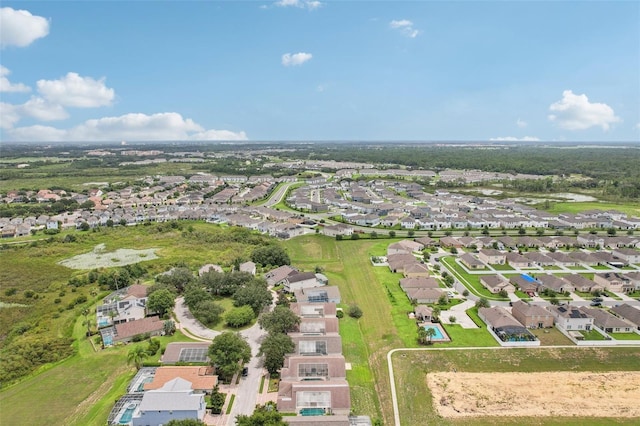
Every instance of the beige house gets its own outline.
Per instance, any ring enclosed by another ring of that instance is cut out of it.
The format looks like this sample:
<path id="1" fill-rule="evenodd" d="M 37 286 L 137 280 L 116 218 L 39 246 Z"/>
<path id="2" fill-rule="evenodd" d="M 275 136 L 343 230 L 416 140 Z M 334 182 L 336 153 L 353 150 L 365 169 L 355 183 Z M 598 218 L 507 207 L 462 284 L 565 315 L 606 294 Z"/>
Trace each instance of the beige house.
<path id="1" fill-rule="evenodd" d="M 483 275 L 480 279 L 480 283 L 486 288 L 493 293 L 496 294 L 503 290 L 507 291 L 509 293 L 515 293 L 515 286 L 508 281 L 503 277 L 499 275 Z"/>
<path id="2" fill-rule="evenodd" d="M 522 301 L 513 302 L 512 309 L 512 315 L 527 328 L 549 328 L 554 326 L 554 316 L 548 311 L 540 306 L 532 305 Z"/>
<path id="3" fill-rule="evenodd" d="M 603 286 L 606 290 L 611 291 L 617 293 L 629 293 L 634 290 L 634 286 L 630 279 L 623 275 L 613 272 L 607 272 L 603 273 L 598 273 L 594 274 L 593 281 Z"/>
<path id="4" fill-rule="evenodd" d="M 499 251 L 495 249 L 488 249 L 484 248 L 479 251 L 478 258 L 483 262 L 487 264 L 497 264 L 502 265 L 506 263 L 506 254 Z"/>

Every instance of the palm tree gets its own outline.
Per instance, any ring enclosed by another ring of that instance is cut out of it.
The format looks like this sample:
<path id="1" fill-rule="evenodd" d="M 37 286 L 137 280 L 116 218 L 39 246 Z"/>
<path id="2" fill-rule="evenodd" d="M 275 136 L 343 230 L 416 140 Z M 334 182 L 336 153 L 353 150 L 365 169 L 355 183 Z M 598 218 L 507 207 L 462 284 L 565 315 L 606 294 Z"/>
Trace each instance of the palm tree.
<path id="1" fill-rule="evenodd" d="M 418 342 L 421 344 L 426 344 L 427 340 L 427 332 L 424 327 L 419 327 L 418 330 Z"/>
<path id="2" fill-rule="evenodd" d="M 127 358 L 127 363 L 129 364 L 133 363 L 135 365 L 136 369 L 140 369 L 144 360 L 148 358 L 148 354 L 144 348 L 140 344 L 131 348 L 128 353 Z"/>
<path id="3" fill-rule="evenodd" d="M 94 323 L 96 321 L 92 318 L 88 318 L 91 313 L 91 311 L 87 308 L 86 308 L 82 310 L 82 315 L 84 315 L 85 319 L 82 324 L 87 326 L 87 334 L 86 332 L 87 337 L 91 337 L 91 327 Z"/>
<path id="4" fill-rule="evenodd" d="M 431 328 L 426 329 L 426 333 L 428 340 L 429 345 L 432 341 L 432 336 L 433 338 L 436 334 L 434 328 L 429 327 Z"/>

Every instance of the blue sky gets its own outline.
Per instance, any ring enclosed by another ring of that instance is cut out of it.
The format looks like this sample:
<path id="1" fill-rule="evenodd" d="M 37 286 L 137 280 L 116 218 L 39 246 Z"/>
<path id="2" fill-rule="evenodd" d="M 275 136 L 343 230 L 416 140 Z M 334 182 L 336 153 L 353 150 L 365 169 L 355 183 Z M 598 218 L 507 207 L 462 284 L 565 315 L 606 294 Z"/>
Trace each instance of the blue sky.
<path id="1" fill-rule="evenodd" d="M 276 2 L 234 1 L 75 1 L 19 2 L 3 1 L 1 13 L 0 141 L 234 140 L 445 140 L 640 141 L 640 2 L 541 1 L 513 2 L 414 1 L 410 2 L 283 0 Z"/>

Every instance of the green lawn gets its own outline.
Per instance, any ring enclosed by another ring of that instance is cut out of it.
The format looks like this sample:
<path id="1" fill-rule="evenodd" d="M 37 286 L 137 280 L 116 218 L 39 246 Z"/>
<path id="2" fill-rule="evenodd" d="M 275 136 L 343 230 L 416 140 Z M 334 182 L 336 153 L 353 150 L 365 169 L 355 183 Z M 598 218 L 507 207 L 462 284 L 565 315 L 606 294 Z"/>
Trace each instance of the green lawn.
<path id="1" fill-rule="evenodd" d="M 610 333 L 608 334 L 616 340 L 640 340 L 640 334 L 634 333 Z"/>
<path id="2" fill-rule="evenodd" d="M 493 264 L 490 266 L 497 271 L 513 271 L 514 269 L 514 268 L 507 264 L 499 265 L 501 264 Z"/>
<path id="3" fill-rule="evenodd" d="M 552 346 L 571 345 L 575 345 L 572 341 L 557 329 L 558 328 L 552 327 L 554 328 L 536 329 L 530 329 L 529 331 L 537 337 L 540 342 L 541 346 Z"/>
<path id="4" fill-rule="evenodd" d="M 475 275 L 466 273 L 463 268 L 458 265 L 455 261 L 455 257 L 443 257 L 440 261 L 445 264 L 455 277 L 467 287 L 470 291 L 479 296 L 485 297 L 490 300 L 509 300 L 507 299 L 503 299 L 487 290 L 480 282 L 480 275 Z"/>
<path id="5" fill-rule="evenodd" d="M 563 418 L 555 417 L 522 418 L 506 417 L 487 417 L 452 420 L 439 417 L 433 408 L 432 396 L 426 384 L 425 375 L 430 372 L 449 372 L 455 370 L 459 372 L 532 372 L 555 371 L 591 371 L 595 372 L 640 370 L 639 354 L 637 348 L 576 348 L 561 349 L 530 348 L 465 351 L 455 351 L 439 350 L 415 352 L 396 352 L 393 357 L 394 372 L 402 425 L 488 425 L 577 425 L 597 426 L 605 424 L 621 424 L 628 425 L 637 424 L 637 419 L 584 418 L 580 417 Z"/>
<path id="6" fill-rule="evenodd" d="M 604 336 L 597 331 L 592 329 L 593 330 L 585 331 L 580 331 L 580 333 L 584 336 L 584 340 L 597 341 L 602 340 L 606 340 Z"/>
<path id="7" fill-rule="evenodd" d="M 568 213 L 572 213 L 574 214 L 589 210 L 616 210 L 621 211 L 629 215 L 638 216 L 640 215 L 640 204 L 627 202 L 623 204 L 619 203 L 593 202 L 553 202 L 550 209 L 546 210 L 553 214 Z"/>

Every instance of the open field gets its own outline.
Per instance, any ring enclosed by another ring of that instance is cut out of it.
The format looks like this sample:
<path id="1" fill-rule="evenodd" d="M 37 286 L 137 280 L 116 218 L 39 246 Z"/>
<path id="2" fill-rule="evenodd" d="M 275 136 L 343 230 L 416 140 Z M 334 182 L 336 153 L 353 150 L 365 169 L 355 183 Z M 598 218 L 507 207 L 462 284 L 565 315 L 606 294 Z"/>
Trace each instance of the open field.
<path id="1" fill-rule="evenodd" d="M 399 351 L 392 356 L 402 425 L 432 424 L 445 425 L 465 425 L 472 421 L 474 425 L 488 425 L 501 424 L 518 425 L 561 424 L 574 425 L 637 424 L 638 418 L 610 418 L 614 416 L 606 405 L 601 405 L 601 411 L 593 416 L 585 411 L 569 414 L 559 413 L 552 417 L 529 416 L 518 411 L 520 407 L 529 405 L 529 398 L 507 408 L 508 412 L 497 416 L 478 411 L 473 418 L 445 418 L 434 409 L 435 403 L 440 403 L 442 395 L 432 393 L 427 383 L 428 375 L 444 373 L 448 375 L 475 374 L 499 378 L 501 374 L 526 373 L 552 373 L 561 380 L 564 376 L 568 381 L 574 373 L 596 374 L 617 372 L 616 376 L 626 374 L 631 379 L 616 389 L 621 392 L 638 388 L 637 377 L 640 367 L 640 351 L 636 348 L 537 348 L 501 349 L 490 350 L 459 350 Z M 467 398 L 466 394 L 471 392 L 457 388 L 452 384 L 448 387 L 446 397 L 455 398 Z M 485 399 L 478 390 L 477 394 L 481 405 L 491 403 L 489 394 Z M 486 391 L 499 388 L 493 380 L 490 385 L 485 385 Z M 596 389 L 593 398 L 597 403 L 599 394 Z M 476 386 L 471 382 L 465 382 L 464 386 Z M 540 382 L 543 386 L 548 382 Z M 531 392 L 532 397 L 537 394 Z"/>
<path id="2" fill-rule="evenodd" d="M 640 407 L 635 403 L 640 397 L 640 372 L 611 372 L 603 373 L 581 372 L 526 372 L 503 373 L 499 372 L 485 373 L 444 372 L 427 374 L 427 381 L 429 389 L 433 395 L 434 407 L 438 414 L 444 418 L 452 418 L 486 416 L 515 417 L 566 417 L 581 416 L 592 417 L 605 415 L 611 417 L 640 417 Z"/>
<path id="3" fill-rule="evenodd" d="M 574 214 L 589 210 L 616 210 L 629 214 L 627 215 L 640 216 L 640 205 L 629 202 L 621 203 L 593 202 L 553 202 L 547 211 L 554 214 L 566 213 L 570 213 Z"/>

